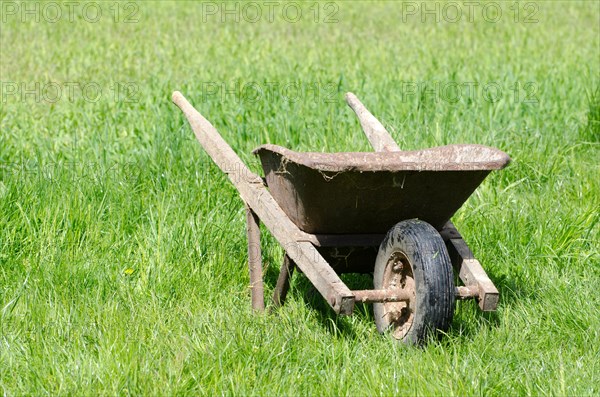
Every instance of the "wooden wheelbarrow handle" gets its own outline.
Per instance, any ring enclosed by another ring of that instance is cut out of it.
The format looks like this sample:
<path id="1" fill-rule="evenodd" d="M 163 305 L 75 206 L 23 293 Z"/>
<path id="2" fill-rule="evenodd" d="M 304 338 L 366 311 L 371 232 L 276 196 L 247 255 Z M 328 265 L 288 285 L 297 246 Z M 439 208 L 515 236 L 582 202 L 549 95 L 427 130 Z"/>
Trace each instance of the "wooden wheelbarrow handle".
<path id="1" fill-rule="evenodd" d="M 345 97 L 347 103 L 356 114 L 361 124 L 361 126 L 367 138 L 376 152 L 392 152 L 401 151 L 401 149 L 378 119 L 374 117 L 356 96 L 352 93 L 348 92 Z"/>
<path id="2" fill-rule="evenodd" d="M 187 100 L 180 92 L 176 91 L 172 94 L 172 100 L 182 111 L 190 124 L 197 139 L 208 154 L 222 171 L 227 174 L 237 188 L 237 186 L 234 180 L 243 179 L 248 182 L 253 183 L 262 183 L 262 179 L 250 170 L 221 136 L 212 124 L 199 113 Z"/>
<path id="3" fill-rule="evenodd" d="M 172 96 L 173 102 L 181 109 L 188 120 L 198 140 L 211 158 L 228 177 L 239 193 L 242 199 L 261 220 L 285 250 L 287 254 L 295 263 L 332 307 L 336 313 L 351 315 L 354 308 L 355 297 L 312 244 L 309 237 L 292 222 L 277 203 L 265 186 L 261 178 L 250 170 L 221 136 L 213 125 L 200 114 L 187 100 L 181 93 L 176 91 Z"/>

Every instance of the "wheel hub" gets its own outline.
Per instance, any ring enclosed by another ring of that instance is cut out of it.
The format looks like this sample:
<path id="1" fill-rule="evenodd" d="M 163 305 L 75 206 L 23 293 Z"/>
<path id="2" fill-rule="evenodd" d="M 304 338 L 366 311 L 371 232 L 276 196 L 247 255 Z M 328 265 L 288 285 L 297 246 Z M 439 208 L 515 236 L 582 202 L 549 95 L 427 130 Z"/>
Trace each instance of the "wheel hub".
<path id="1" fill-rule="evenodd" d="M 394 338 L 401 339 L 406 335 L 411 328 L 414 316 L 414 311 L 416 295 L 415 283 L 411 265 L 406 255 L 400 251 L 395 251 L 389 258 L 385 270 L 383 280 L 383 289 L 400 289 L 409 292 L 411 297 L 408 301 L 396 302 L 389 302 L 384 304 L 384 315 L 387 319 Z"/>

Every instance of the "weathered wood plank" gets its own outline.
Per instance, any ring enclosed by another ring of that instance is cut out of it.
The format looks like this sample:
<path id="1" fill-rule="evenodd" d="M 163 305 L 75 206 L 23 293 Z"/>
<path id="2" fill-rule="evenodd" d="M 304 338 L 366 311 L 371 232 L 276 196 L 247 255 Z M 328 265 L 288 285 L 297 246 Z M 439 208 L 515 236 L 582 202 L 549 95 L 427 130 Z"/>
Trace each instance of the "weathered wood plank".
<path id="1" fill-rule="evenodd" d="M 288 255 L 296 264 L 332 307 L 337 314 L 351 314 L 354 306 L 354 296 L 348 288 L 310 242 L 302 241 L 305 234 L 289 219 L 266 188 L 261 178 L 250 170 L 224 140 L 212 124 L 201 115 L 185 98 L 180 92 L 174 92 L 172 100 L 182 111 L 188 120 L 198 140 L 208 154 L 222 171 L 226 173 L 228 177 L 239 193 L 242 199 L 256 214 L 282 246 Z"/>

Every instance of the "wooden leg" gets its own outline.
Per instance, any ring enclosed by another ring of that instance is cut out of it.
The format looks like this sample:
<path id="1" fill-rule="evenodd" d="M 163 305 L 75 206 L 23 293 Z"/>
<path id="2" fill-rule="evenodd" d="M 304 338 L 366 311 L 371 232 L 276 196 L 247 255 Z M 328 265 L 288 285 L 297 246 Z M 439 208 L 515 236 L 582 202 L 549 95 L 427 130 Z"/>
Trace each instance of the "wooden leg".
<path id="1" fill-rule="evenodd" d="M 261 256 L 259 218 L 252 210 L 250 207 L 246 206 L 247 229 L 248 245 L 248 260 L 250 277 L 250 281 L 252 308 L 256 311 L 263 312 L 265 307 L 264 302 L 264 293 Z"/>
<path id="2" fill-rule="evenodd" d="M 275 289 L 273 297 L 273 302 L 274 306 L 278 307 L 283 305 L 289 289 L 291 276 L 292 277 L 295 266 L 294 262 L 286 255 L 284 257 L 284 261 L 282 265 Z"/>

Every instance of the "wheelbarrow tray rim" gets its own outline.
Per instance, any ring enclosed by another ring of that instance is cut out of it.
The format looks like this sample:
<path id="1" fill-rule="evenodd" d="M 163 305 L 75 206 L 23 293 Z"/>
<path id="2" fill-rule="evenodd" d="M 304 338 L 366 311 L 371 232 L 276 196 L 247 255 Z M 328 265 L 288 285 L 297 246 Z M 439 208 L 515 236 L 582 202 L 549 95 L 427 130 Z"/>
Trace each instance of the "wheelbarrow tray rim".
<path id="1" fill-rule="evenodd" d="M 507 166 L 511 158 L 501 150 L 483 145 L 471 144 L 456 144 L 411 151 L 383 152 L 344 152 L 332 153 L 310 152 L 296 152 L 281 146 L 270 144 L 265 144 L 254 149 L 252 153 L 261 157 L 268 152 L 276 153 L 281 156 L 283 162 L 290 161 L 318 171 L 339 173 L 351 171 L 366 172 L 391 171 L 459 171 L 498 170 Z"/>

